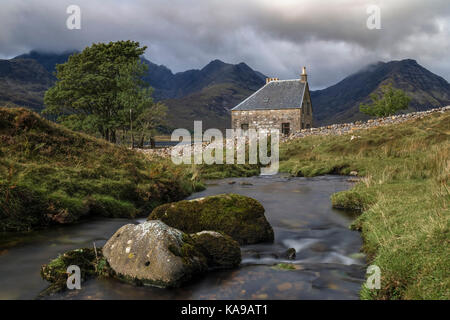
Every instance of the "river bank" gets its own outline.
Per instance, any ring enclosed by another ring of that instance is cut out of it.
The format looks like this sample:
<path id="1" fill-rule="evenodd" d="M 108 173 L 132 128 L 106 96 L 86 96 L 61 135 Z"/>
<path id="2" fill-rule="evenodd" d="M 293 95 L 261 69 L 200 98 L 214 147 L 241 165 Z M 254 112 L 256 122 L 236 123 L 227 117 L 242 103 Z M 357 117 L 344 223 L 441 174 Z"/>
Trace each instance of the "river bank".
<path id="1" fill-rule="evenodd" d="M 309 136 L 282 143 L 280 151 L 280 170 L 298 177 L 309 177 L 327 174 L 357 175 L 362 178 L 352 189 L 331 195 L 333 206 L 357 211 L 361 214 L 352 224 L 354 229 L 362 232 L 364 252 L 368 255 L 368 264 L 375 264 L 381 268 L 381 290 L 362 290 L 361 299 L 450 299 L 448 268 L 450 264 L 449 246 L 449 171 L 448 160 L 450 156 L 450 111 L 445 109 L 399 123 L 353 131 L 346 134 Z M 3 229 L 28 230 L 53 225 L 78 223 L 88 217 L 100 217 L 103 213 L 113 217 L 133 217 L 136 213 L 148 212 L 158 204 L 182 199 L 202 186 L 201 179 L 206 177 L 249 176 L 258 173 L 258 167 L 228 166 L 176 167 L 168 161 L 150 161 L 138 153 L 54 125 L 23 109 L 3 110 L 6 114 L 0 122 L 1 139 L 0 162 L 1 183 L 0 216 Z M 8 249 L 1 249 L 0 257 L 4 256 Z M 11 243 L 23 241 L 12 237 Z M 92 193 L 96 197 L 86 197 Z"/>
<path id="2" fill-rule="evenodd" d="M 206 182 L 207 189 L 189 196 L 188 200 L 223 193 L 236 193 L 252 197 L 261 202 L 266 210 L 266 216 L 275 231 L 275 242 L 241 246 L 243 261 L 238 269 L 216 271 L 196 279 L 181 288 L 171 290 L 134 286 L 112 279 L 92 279 L 82 284 L 82 290 L 65 292 L 46 298 L 53 299 L 357 299 L 365 274 L 365 258 L 360 252 L 362 242 L 359 232 L 347 229 L 353 218 L 351 213 L 332 209 L 329 198 L 333 193 L 349 189 L 353 184 L 347 181 L 347 177 L 329 176 L 310 178 L 293 178 L 288 175 L 266 177 L 230 178 Z M 128 223 L 140 223 L 146 219 L 94 219 L 83 223 L 35 232 L 27 235 L 28 239 L 9 248 L 0 257 L 0 297 L 7 299 L 34 299 L 48 284 L 39 277 L 39 267 L 63 252 L 82 247 L 103 246 L 107 239 L 121 226 Z M 291 260 L 279 255 L 288 248 L 296 249 L 296 259 Z M 282 263 L 293 267 L 287 270 L 277 266 Z"/>
<path id="3" fill-rule="evenodd" d="M 350 190 L 337 193 L 332 196 L 332 202 L 334 207 L 352 209 L 361 213 L 352 225 L 355 230 L 360 230 L 364 241 L 363 249 L 368 256 L 368 263 L 378 265 L 381 270 L 381 290 L 369 290 L 362 288 L 361 299 L 450 299 L 450 280 L 448 269 L 450 262 L 449 248 L 450 194 L 448 187 L 450 179 L 449 163 L 450 155 L 450 113 L 448 109 L 444 112 L 438 112 L 403 123 L 357 131 L 347 135 L 305 137 L 281 145 L 280 170 L 296 176 L 314 176 L 332 173 L 345 174 L 352 173 L 362 177 L 361 181 Z"/>

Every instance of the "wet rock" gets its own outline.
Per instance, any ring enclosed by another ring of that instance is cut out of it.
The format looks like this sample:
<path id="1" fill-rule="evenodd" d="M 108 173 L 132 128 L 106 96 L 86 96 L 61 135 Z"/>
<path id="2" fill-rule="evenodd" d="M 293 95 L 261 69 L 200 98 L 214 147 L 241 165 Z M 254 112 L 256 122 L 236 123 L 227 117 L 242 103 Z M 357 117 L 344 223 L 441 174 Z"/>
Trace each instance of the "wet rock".
<path id="1" fill-rule="evenodd" d="M 358 172 L 356 171 L 352 171 L 348 174 L 351 176 L 357 176 L 358 174 Z"/>
<path id="2" fill-rule="evenodd" d="M 122 280 L 140 285 L 149 285 L 161 287 L 177 287 L 197 274 L 207 270 L 207 259 L 195 246 L 183 232 L 168 226 L 160 221 L 148 221 L 137 225 L 129 224 L 122 227 L 110 238 L 103 248 L 103 253 L 111 267 Z"/>
<path id="3" fill-rule="evenodd" d="M 290 260 L 294 260 L 296 257 L 296 250 L 294 248 L 290 248 L 288 249 L 283 253 L 283 257 Z"/>
<path id="4" fill-rule="evenodd" d="M 208 268 L 213 269 L 233 268 L 239 266 L 241 259 L 241 255 L 239 243 L 227 235 L 212 231 L 204 231 L 190 235 L 195 244 L 196 248 L 206 257 Z"/>
<path id="5" fill-rule="evenodd" d="M 240 183 L 240 185 L 245 186 L 251 186 L 254 184 L 247 182 L 244 181 Z"/>
<path id="6" fill-rule="evenodd" d="M 52 284 L 40 294 L 40 297 L 53 294 L 65 290 L 67 287 L 67 278 L 68 280 L 67 268 L 72 265 L 75 265 L 79 267 L 81 272 L 81 280 L 82 282 L 92 277 L 101 276 L 110 276 L 114 273 L 104 257 L 101 249 L 84 248 L 72 250 L 65 253 L 54 259 L 47 264 L 41 266 L 40 274 L 43 279 L 48 281 Z"/>
<path id="7" fill-rule="evenodd" d="M 252 244 L 262 242 L 273 242 L 274 236 L 273 230 L 266 218 L 264 214 L 264 207 L 256 200 L 245 196 L 234 194 L 223 194 L 219 195 L 198 199 L 181 201 L 160 206 L 154 209 L 147 220 L 153 220 L 157 219 L 162 221 L 168 225 L 188 233 L 195 233 L 205 230 L 209 230 L 221 232 L 230 236 L 241 244 Z"/>
<path id="8" fill-rule="evenodd" d="M 232 181 L 228 182 L 228 184 L 232 185 L 236 183 L 236 181 Z"/>
<path id="9" fill-rule="evenodd" d="M 210 269 L 217 269 L 232 268 L 238 266 L 241 260 L 241 254 L 239 244 L 229 236 L 213 231 L 203 231 L 190 236 L 159 221 L 149 221 L 139 225 L 129 224 L 121 227 L 108 241 L 103 248 L 92 249 L 86 248 L 69 251 L 41 267 L 41 274 L 42 278 L 52 283 L 50 287 L 41 293 L 42 296 L 65 290 L 68 276 L 67 269 L 70 265 L 80 266 L 82 282 L 91 277 L 105 276 L 112 277 L 137 285 L 148 285 L 160 287 L 177 287 L 198 274 Z"/>

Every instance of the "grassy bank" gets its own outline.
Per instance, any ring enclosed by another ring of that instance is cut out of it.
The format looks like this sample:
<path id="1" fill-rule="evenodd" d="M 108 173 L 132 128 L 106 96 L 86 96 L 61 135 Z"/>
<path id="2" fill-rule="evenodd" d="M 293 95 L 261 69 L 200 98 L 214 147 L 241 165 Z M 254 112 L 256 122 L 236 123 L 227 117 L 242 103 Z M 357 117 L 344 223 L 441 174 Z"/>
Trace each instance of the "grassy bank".
<path id="1" fill-rule="evenodd" d="M 156 206 L 163 203 L 182 199 L 199 186 L 198 179 L 192 179 L 192 173 L 188 168 L 176 167 L 168 160 L 149 161 L 143 156 L 135 152 L 83 134 L 77 133 L 45 120 L 27 109 L 16 109 L 0 108 L 0 231 L 20 231 L 40 228 L 55 224 L 73 223 L 87 216 L 132 217 L 142 214 L 148 214 Z"/>
<path id="2" fill-rule="evenodd" d="M 450 299 L 450 246 L 449 217 L 450 191 L 448 186 L 450 163 L 450 111 L 444 114 L 433 114 L 424 118 L 400 124 L 358 131 L 342 136 L 313 136 L 291 142 L 281 146 L 281 170 L 297 176 L 312 176 L 329 173 L 346 174 L 355 171 L 364 178 L 350 190 L 333 195 L 332 202 L 334 207 L 358 210 L 361 214 L 352 227 L 361 231 L 364 241 L 363 249 L 368 255 L 369 264 L 378 265 L 381 269 L 381 290 L 369 290 L 365 288 L 361 291 L 361 299 Z"/>

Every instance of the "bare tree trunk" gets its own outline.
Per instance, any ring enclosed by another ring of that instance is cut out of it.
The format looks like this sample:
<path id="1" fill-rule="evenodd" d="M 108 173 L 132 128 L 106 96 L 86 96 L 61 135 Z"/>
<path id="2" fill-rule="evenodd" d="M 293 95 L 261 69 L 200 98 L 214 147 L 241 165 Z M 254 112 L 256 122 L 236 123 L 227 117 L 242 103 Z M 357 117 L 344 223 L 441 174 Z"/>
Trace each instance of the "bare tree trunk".
<path id="1" fill-rule="evenodd" d="M 143 148 L 144 146 L 144 142 L 145 134 L 141 134 L 139 145 L 140 148 Z"/>
<path id="2" fill-rule="evenodd" d="M 150 148 L 153 149 L 155 148 L 155 141 L 154 136 L 150 136 Z"/>
<path id="3" fill-rule="evenodd" d="M 134 146 L 134 139 L 133 130 L 132 115 L 132 109 L 130 109 L 130 125 L 131 141 L 131 147 L 133 150 Z"/>

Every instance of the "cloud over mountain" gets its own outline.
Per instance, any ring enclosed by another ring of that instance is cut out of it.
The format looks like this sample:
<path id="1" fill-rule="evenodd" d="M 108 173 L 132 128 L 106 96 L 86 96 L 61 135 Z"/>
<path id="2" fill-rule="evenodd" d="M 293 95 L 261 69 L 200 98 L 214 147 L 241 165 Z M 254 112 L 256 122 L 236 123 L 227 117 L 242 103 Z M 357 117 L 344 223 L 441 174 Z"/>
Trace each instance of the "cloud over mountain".
<path id="1" fill-rule="evenodd" d="M 246 62 L 253 68 L 266 74 L 286 78 L 297 77 L 302 65 L 308 66 L 312 88 L 319 88 L 332 84 L 345 75 L 358 70 L 362 65 L 380 60 L 411 58 L 416 59 L 427 68 L 450 79 L 450 62 L 446 55 L 450 52 L 450 7 L 447 0 L 416 1 L 412 0 L 383 1 L 379 0 L 364 1 L 344 0 L 331 1 L 273 0 L 171 0 L 135 0 L 123 1 L 77 0 L 82 16 L 81 30 L 67 30 L 66 25 L 66 8 L 75 2 L 71 0 L 2 0 L 0 15 L 0 57 L 10 57 L 34 49 L 49 51 L 62 51 L 72 49 L 80 49 L 94 42 L 127 39 L 137 40 L 148 46 L 147 57 L 154 62 L 164 64 L 177 71 L 200 67 L 216 58 L 232 63 Z M 381 7 L 381 30 L 369 30 L 366 26 L 367 14 L 366 9 L 371 3 Z"/>

